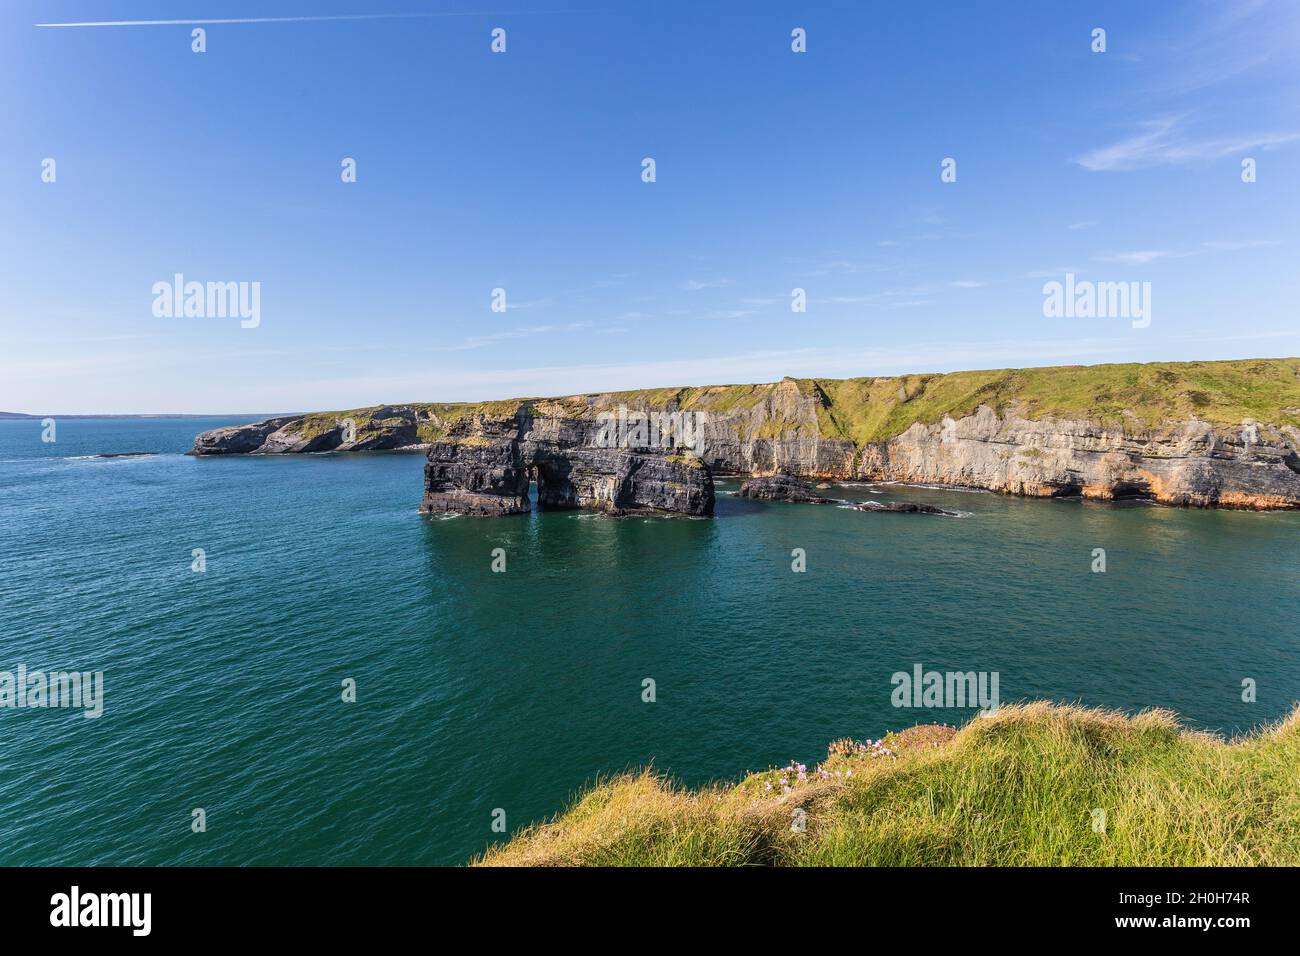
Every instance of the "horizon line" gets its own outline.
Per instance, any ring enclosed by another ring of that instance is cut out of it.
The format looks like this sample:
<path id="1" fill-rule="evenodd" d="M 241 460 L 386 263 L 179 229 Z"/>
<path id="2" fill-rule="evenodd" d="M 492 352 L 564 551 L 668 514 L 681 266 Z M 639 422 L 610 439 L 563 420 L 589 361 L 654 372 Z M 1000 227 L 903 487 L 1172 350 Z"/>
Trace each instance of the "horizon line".
<path id="1" fill-rule="evenodd" d="M 784 375 L 772 381 L 752 382 L 713 382 L 700 385 L 681 384 L 609 389 L 581 390 L 543 395 L 525 395 L 503 398 L 468 400 L 420 400 L 405 402 L 384 401 L 324 411 L 348 411 L 389 406 L 418 405 L 472 405 L 495 402 L 545 400 L 578 396 L 653 391 L 673 389 L 776 385 L 785 380 L 802 381 L 848 381 L 858 379 L 893 379 L 920 375 L 941 376 L 984 372 L 1079 368 L 1093 368 L 1107 366 L 1193 365 L 1212 363 L 1238 363 L 1268 361 L 1300 361 L 1300 355 L 1282 355 L 1213 359 L 1159 359 L 1146 361 L 1075 363 L 1048 365 L 1002 366 L 991 368 L 971 368 L 948 371 L 919 371 L 901 372 L 890 375 L 854 375 L 842 377 Z M 193 418 L 260 417 L 264 420 L 321 413 L 321 408 L 315 411 L 266 413 L 262 412 L 202 413 L 166 412 L 57 413 L 28 413 L 0 410 L 0 421 L 49 418 Z"/>

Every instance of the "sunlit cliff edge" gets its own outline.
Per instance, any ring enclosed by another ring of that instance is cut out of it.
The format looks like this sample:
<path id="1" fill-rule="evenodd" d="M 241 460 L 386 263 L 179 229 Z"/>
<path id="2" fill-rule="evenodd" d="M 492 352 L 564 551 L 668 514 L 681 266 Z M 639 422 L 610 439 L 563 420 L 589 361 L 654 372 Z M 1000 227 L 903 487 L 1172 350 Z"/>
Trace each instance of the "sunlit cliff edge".
<path id="1" fill-rule="evenodd" d="M 934 725 L 917 726 L 874 742 L 836 741 L 820 766 L 789 765 L 746 776 L 740 783 L 686 790 L 649 771 L 600 781 L 553 820 L 521 830 L 473 862 L 512 866 L 733 866 L 1213 866 L 1300 865 L 1300 707 L 1278 725 L 1234 741 L 1185 729 L 1169 711 L 1149 711 L 1132 717 L 1109 711 L 1037 702 L 974 717 L 961 730 Z"/>
<path id="2" fill-rule="evenodd" d="M 616 449 L 641 454 L 632 466 L 657 473 L 649 506 L 699 512 L 695 498 L 662 494 L 699 473 L 758 475 L 784 473 L 810 478 L 945 484 L 1037 497 L 1138 498 L 1184 506 L 1274 509 L 1300 508 L 1300 358 L 1010 369 L 847 379 L 784 379 L 778 383 L 665 388 L 472 403 L 413 403 L 293 416 L 205 432 L 195 441 L 195 455 L 298 453 L 392 449 L 427 450 L 437 474 L 426 492 L 426 509 L 491 514 L 519 511 L 517 481 L 495 482 L 494 470 L 511 463 L 523 474 L 553 454 L 591 448 L 597 417 L 621 409 L 693 414 L 699 438 L 682 461 L 681 449 Z M 584 452 L 586 464 L 600 480 L 626 480 L 627 462 Z M 609 506 L 589 488 L 551 495 L 556 506 Z M 545 455 L 522 460 L 516 449 L 546 446 Z"/>

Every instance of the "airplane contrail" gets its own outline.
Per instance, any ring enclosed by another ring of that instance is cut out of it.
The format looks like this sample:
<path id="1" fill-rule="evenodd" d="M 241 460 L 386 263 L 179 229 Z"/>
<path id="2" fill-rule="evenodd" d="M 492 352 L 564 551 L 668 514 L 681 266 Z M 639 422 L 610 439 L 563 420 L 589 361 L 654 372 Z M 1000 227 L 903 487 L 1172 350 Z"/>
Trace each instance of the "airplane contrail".
<path id="1" fill-rule="evenodd" d="M 394 13 L 312 16 L 194 19 L 140 20 L 35 23 L 36 27 L 58 28 L 81 27 L 108 27 L 170 25 L 252 24 L 265 23 L 337 21 L 485 16 L 517 15 L 531 13 L 556 12 L 551 11 L 476 11 L 472 12 L 440 12 Z"/>

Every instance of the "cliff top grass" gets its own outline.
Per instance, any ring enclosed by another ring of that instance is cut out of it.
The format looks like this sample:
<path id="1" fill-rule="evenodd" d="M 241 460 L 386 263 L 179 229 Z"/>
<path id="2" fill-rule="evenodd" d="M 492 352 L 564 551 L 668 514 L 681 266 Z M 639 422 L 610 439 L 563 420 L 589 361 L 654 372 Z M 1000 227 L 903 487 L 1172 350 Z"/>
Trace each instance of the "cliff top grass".
<path id="1" fill-rule="evenodd" d="M 811 395 L 821 391 L 826 397 L 818 413 L 823 432 L 847 438 L 857 443 L 885 440 L 906 430 L 914 423 L 937 424 L 945 417 L 959 419 L 986 405 L 999 414 L 1014 412 L 1024 418 L 1086 419 L 1114 426 L 1137 424 L 1149 427 L 1196 418 L 1214 425 L 1235 426 L 1248 419 L 1274 425 L 1300 426 L 1300 359 L 1259 359 L 1212 362 L 1135 363 L 992 370 L 888 378 L 833 380 L 799 380 L 800 389 Z"/>
<path id="2" fill-rule="evenodd" d="M 1300 865 L 1300 707 L 1278 725 L 1234 742 L 1183 728 L 1169 711 L 1150 711 L 1131 717 L 1110 711 L 1039 703 L 1004 707 L 992 716 L 974 718 L 959 731 L 938 727 L 914 728 L 870 746 L 838 741 L 823 764 L 800 777 L 798 765 L 747 776 L 741 783 L 686 790 L 648 771 L 599 783 L 551 822 L 525 829 L 473 862 L 482 865 L 768 865 L 903 866 L 992 865 L 1203 866 Z M 803 813 L 804 832 L 793 832 L 796 810 Z"/>
<path id="3" fill-rule="evenodd" d="M 1001 415 L 1012 412 L 1026 418 L 1085 419 L 1116 427 L 1184 422 L 1196 418 L 1220 426 L 1236 426 L 1248 419 L 1276 426 L 1300 427 L 1300 358 L 1198 362 L 1133 363 L 990 370 L 843 379 L 786 379 L 779 383 L 664 388 L 474 403 L 411 403 L 421 416 L 420 436 L 425 441 L 440 437 L 457 421 L 469 415 L 508 417 L 527 405 L 540 414 L 585 417 L 623 405 L 633 408 L 696 410 L 729 417 L 755 412 L 758 438 L 799 425 L 785 399 L 813 398 L 819 434 L 862 444 L 894 437 L 916 423 L 931 425 L 969 415 L 985 404 Z M 309 437 L 334 427 L 340 418 L 352 416 L 364 429 L 374 414 L 390 405 L 305 416 L 301 429 Z"/>

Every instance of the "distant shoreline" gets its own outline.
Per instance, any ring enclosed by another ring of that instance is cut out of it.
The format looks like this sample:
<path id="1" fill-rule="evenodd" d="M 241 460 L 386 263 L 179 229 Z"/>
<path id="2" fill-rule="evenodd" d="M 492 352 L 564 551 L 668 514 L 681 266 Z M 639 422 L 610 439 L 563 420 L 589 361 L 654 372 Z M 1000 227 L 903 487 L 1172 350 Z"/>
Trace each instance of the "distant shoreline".
<path id="1" fill-rule="evenodd" d="M 181 420 L 217 418 L 262 418 L 264 413 L 205 413 L 201 414 L 183 413 L 129 414 L 59 414 L 55 413 L 35 414 L 8 412 L 0 412 L 0 421 L 11 421 L 42 420 L 46 418 L 69 419 L 125 420 L 130 419 L 158 419 Z M 272 414 L 264 417 L 284 417 Z"/>

